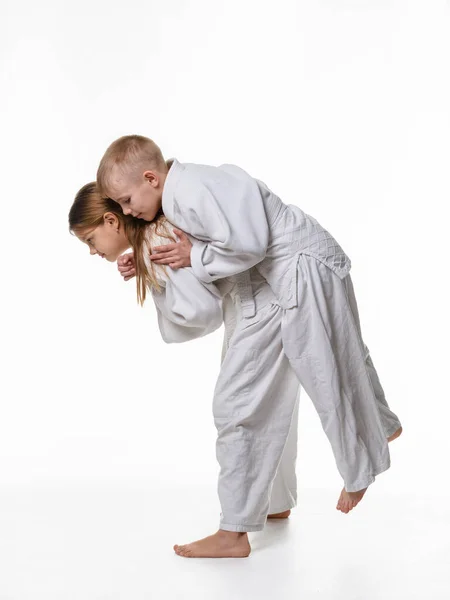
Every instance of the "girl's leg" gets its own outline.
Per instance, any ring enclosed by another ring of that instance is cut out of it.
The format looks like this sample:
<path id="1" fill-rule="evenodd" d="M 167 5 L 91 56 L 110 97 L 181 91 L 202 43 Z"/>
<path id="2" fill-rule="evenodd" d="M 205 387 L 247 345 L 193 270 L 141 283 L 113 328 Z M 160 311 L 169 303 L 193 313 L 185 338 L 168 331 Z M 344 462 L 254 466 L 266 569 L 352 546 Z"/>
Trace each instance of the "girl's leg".
<path id="1" fill-rule="evenodd" d="M 292 420 L 283 454 L 270 492 L 269 517 L 288 511 L 297 505 L 297 488 L 296 467 L 298 436 L 298 420 L 300 389 L 297 377 L 293 370 L 289 369 L 286 374 L 290 381 L 284 381 L 277 392 L 278 396 L 296 393 L 296 401 Z M 225 330 L 222 349 L 222 362 L 223 362 L 236 327 L 237 321 L 240 317 L 239 311 L 228 294 L 223 300 Z"/>
<path id="2" fill-rule="evenodd" d="M 269 510 L 269 517 L 290 511 L 297 503 L 297 489 L 296 466 L 297 453 L 298 431 L 298 419 L 300 390 L 297 378 L 294 372 L 290 370 L 290 376 L 294 378 L 298 391 L 289 432 L 284 450 L 282 456 L 273 484 L 270 495 Z M 285 393 L 284 387 L 279 394 Z"/>
<path id="3" fill-rule="evenodd" d="M 298 398 L 299 382 L 284 353 L 281 341 L 281 326 L 282 308 L 270 302 L 257 302 L 257 314 L 251 319 L 243 319 L 235 306 L 230 306 L 231 298 L 224 300 L 225 337 L 222 356 L 223 361 L 214 396 L 213 412 L 218 435 L 216 447 L 216 454 L 220 467 L 218 490 L 222 510 L 219 530 L 213 535 L 184 546 L 174 546 L 176 553 L 186 557 L 244 557 L 251 553 L 247 532 L 261 530 L 266 522 L 272 487 L 285 448 Z M 295 468 L 296 414 L 292 436 L 278 481 L 281 486 L 275 488 L 279 501 L 291 505 L 296 496 Z"/>
<path id="4" fill-rule="evenodd" d="M 213 413 L 218 434 L 216 454 L 220 467 L 218 491 L 222 509 L 220 529 L 237 532 L 258 531 L 264 527 L 269 508 L 270 491 L 281 459 L 288 435 L 297 398 L 298 382 L 292 375 L 291 367 L 283 351 L 281 340 L 281 322 L 282 308 L 270 304 L 251 319 L 240 319 L 224 359 L 214 394 Z M 279 390 L 283 387 L 284 392 L 280 397 Z"/>

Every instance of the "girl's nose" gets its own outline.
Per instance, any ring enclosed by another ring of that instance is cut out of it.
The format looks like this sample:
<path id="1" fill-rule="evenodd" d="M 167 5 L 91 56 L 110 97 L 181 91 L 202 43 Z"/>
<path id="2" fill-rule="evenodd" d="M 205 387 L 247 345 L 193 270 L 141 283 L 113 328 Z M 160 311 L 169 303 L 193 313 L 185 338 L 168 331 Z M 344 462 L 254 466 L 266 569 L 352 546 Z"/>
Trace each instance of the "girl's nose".
<path id="1" fill-rule="evenodd" d="M 97 253 L 96 249 L 91 247 L 90 250 L 90 255 L 94 255 L 97 254 Z"/>

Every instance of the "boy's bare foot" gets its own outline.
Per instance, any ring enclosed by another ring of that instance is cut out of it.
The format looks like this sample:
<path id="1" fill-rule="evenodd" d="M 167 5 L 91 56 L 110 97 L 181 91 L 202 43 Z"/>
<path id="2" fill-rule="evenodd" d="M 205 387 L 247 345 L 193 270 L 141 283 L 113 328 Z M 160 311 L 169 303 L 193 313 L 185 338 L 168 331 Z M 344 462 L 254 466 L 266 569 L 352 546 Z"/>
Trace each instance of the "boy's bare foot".
<path id="1" fill-rule="evenodd" d="M 285 519 L 289 517 L 291 513 L 291 510 L 286 510 L 286 511 L 278 513 L 270 514 L 266 517 L 269 519 Z"/>
<path id="2" fill-rule="evenodd" d="M 348 492 L 343 488 L 340 495 L 336 508 L 342 512 L 347 514 L 351 510 L 358 504 L 364 495 L 367 488 L 356 492 Z M 402 433 L 402 427 L 401 427 L 393 433 L 391 436 L 387 438 L 388 442 L 391 442 L 398 438 Z"/>
<path id="3" fill-rule="evenodd" d="M 367 488 L 360 490 L 356 492 L 348 492 L 343 488 L 340 495 L 336 508 L 338 510 L 346 514 L 356 506 L 361 500 L 366 492 Z"/>
<path id="4" fill-rule="evenodd" d="M 398 438 L 402 433 L 402 427 L 401 427 L 389 437 L 388 438 L 388 442 L 390 442 Z"/>
<path id="5" fill-rule="evenodd" d="M 177 555 L 192 558 L 198 557 L 211 558 L 224 558 L 228 557 L 241 558 L 248 557 L 251 551 L 247 533 L 233 532 L 223 530 L 219 530 L 215 534 L 189 544 L 180 546 L 176 545 L 173 547 Z"/>

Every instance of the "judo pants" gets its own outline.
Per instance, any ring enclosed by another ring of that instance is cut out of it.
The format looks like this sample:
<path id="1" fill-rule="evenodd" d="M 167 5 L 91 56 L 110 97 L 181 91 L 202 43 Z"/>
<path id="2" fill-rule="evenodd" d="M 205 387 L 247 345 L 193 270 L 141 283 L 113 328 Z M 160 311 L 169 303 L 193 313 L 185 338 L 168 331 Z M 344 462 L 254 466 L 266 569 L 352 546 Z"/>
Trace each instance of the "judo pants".
<path id="1" fill-rule="evenodd" d="M 283 512 L 297 506 L 297 487 L 296 468 L 298 433 L 298 418 L 300 387 L 296 374 L 290 367 L 287 359 L 282 359 L 278 366 L 279 372 L 276 371 L 276 380 L 274 385 L 278 385 L 273 391 L 275 404 L 294 406 L 291 422 L 284 449 L 273 482 L 268 482 L 267 492 L 269 499 L 268 513 L 271 514 Z M 224 321 L 225 331 L 222 353 L 222 362 L 224 361 L 230 342 L 235 330 L 237 322 L 243 318 L 241 313 L 238 296 L 234 299 L 229 295 L 224 297 L 223 302 Z M 256 306 L 259 311 L 269 304 L 269 300 L 275 300 L 273 293 L 267 283 L 259 286 L 263 295 L 256 298 Z"/>
<path id="2" fill-rule="evenodd" d="M 387 438 L 402 425 L 389 407 L 368 350 L 362 339 L 358 311 L 350 275 L 342 279 L 321 262 L 307 255 L 300 255 L 297 268 L 298 302 L 296 307 L 283 309 L 272 294 L 270 301 L 260 303 L 254 317 L 244 318 L 238 313 L 233 332 L 227 343 L 213 401 L 213 415 L 218 434 L 216 454 L 220 467 L 218 490 L 222 511 L 219 529 L 242 532 L 258 531 L 264 527 L 268 512 L 277 512 L 290 508 L 289 493 L 283 494 L 281 506 L 271 508 L 271 496 L 290 432 L 298 398 L 298 383 L 302 385 L 317 410 L 324 430 L 330 442 L 337 466 L 347 491 L 357 491 L 370 485 L 377 475 L 389 468 L 390 460 Z"/>

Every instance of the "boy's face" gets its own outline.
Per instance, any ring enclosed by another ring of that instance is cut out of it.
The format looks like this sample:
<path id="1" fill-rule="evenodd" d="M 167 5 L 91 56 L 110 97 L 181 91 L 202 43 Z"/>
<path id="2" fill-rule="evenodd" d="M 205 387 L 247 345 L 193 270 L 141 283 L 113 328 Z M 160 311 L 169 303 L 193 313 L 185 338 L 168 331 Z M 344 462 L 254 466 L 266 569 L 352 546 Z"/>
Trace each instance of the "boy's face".
<path id="1" fill-rule="evenodd" d="M 124 176 L 114 181 L 113 193 L 109 196 L 120 205 L 125 215 L 130 215 L 148 221 L 153 221 L 161 208 L 162 204 L 162 193 L 164 180 L 164 176 L 152 171 L 145 171 L 141 177 L 132 179 L 131 176 Z"/>

